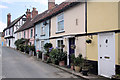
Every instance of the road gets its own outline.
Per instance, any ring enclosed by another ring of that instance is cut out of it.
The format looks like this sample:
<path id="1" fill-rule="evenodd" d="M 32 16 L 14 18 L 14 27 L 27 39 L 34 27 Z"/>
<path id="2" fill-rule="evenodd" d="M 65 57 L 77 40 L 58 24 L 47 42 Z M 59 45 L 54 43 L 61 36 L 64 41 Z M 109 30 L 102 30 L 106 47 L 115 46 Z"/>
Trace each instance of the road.
<path id="1" fill-rule="evenodd" d="M 4 47 L 2 47 L 2 77 L 5 78 L 76 78 L 76 76 L 73 76 L 73 75 L 66 72 L 64 72 L 64 71 L 49 65 L 50 64 L 43 63 L 42 61 L 38 61 L 34 59 L 33 58 L 26 55 L 22 54 L 19 52 L 17 52 L 17 51 L 10 48 Z"/>

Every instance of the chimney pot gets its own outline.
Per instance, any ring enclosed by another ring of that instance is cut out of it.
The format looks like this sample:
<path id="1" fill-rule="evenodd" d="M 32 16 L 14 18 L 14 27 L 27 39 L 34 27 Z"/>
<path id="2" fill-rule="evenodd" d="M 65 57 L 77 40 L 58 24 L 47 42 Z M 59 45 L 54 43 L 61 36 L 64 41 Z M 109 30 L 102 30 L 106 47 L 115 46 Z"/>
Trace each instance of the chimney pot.
<path id="1" fill-rule="evenodd" d="M 30 9 L 27 9 L 26 14 L 26 20 L 30 19 L 31 18 L 31 14 Z"/>
<path id="2" fill-rule="evenodd" d="M 33 7 L 32 14 L 32 20 L 37 14 L 38 16 L 38 10 L 37 12 L 36 8 Z"/>
<path id="3" fill-rule="evenodd" d="M 48 0 L 48 10 L 53 9 L 55 6 L 55 0 Z"/>
<path id="4" fill-rule="evenodd" d="M 7 27 L 10 25 L 11 21 L 11 14 L 9 12 L 7 15 Z"/>

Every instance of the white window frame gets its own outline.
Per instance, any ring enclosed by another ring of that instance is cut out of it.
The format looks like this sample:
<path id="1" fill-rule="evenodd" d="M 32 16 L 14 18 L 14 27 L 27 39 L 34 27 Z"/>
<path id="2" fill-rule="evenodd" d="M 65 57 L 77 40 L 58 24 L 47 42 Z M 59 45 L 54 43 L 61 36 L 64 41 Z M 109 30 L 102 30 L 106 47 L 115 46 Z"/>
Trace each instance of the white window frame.
<path id="1" fill-rule="evenodd" d="M 43 40 L 39 43 L 41 43 L 40 47 L 42 52 L 43 50 L 44 52 L 44 47 L 45 41 Z M 42 41 L 44 44 L 42 45 Z"/>
<path id="2" fill-rule="evenodd" d="M 41 35 L 45 35 L 45 25 L 41 24 L 40 27 L 41 25 Z"/>
<path id="3" fill-rule="evenodd" d="M 58 14 L 56 18 L 57 19 L 56 22 L 57 20 L 56 25 L 57 25 L 56 29 L 57 31 L 55 32 L 64 32 L 64 29 L 59 31 L 58 28 L 58 23 L 59 22 L 63 21 L 64 23 L 64 12 L 63 12 L 59 14 Z M 60 15 L 63 15 L 63 19 L 59 21 L 58 22 L 58 18 Z M 64 25 L 64 24 L 63 23 L 63 25 Z"/>
<path id="4" fill-rule="evenodd" d="M 64 43 L 64 39 L 62 38 L 58 38 L 60 39 L 56 39 L 56 47 L 58 47 L 58 42 L 59 40 L 63 40 L 63 45 Z M 64 52 L 64 47 L 63 50 Z"/>

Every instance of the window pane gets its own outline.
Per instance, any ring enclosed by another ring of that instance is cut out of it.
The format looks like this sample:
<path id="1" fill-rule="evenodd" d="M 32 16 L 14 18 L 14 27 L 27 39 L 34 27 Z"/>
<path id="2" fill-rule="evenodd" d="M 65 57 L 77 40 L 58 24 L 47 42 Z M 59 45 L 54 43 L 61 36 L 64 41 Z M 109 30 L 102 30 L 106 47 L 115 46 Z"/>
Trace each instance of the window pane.
<path id="1" fill-rule="evenodd" d="M 63 14 L 62 14 L 58 16 L 58 22 L 62 20 L 63 20 Z"/>
<path id="2" fill-rule="evenodd" d="M 63 41 L 64 40 L 58 40 L 57 43 L 58 43 L 57 46 L 59 51 L 63 52 L 63 47 L 62 49 Z"/>
<path id="3" fill-rule="evenodd" d="M 64 20 L 59 22 L 58 23 L 58 31 L 64 30 Z"/>

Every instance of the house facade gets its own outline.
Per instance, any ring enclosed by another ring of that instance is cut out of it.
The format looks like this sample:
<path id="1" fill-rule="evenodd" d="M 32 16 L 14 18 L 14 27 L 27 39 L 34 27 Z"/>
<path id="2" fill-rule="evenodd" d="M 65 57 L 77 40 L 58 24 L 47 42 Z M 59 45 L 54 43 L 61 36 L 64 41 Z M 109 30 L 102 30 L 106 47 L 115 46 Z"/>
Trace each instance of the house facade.
<path id="1" fill-rule="evenodd" d="M 22 27 L 18 29 L 15 33 L 17 34 L 17 39 L 26 38 L 24 39 L 29 39 L 29 45 L 34 45 L 35 34 L 34 36 L 35 32 L 35 28 L 33 24 L 36 19 L 37 14 L 38 16 L 38 10 L 37 12 L 36 8 L 33 8 L 32 12 L 30 12 L 30 9 L 27 9 L 26 16 L 26 21 Z M 31 18 L 31 16 L 32 16 L 32 17 Z"/>
<path id="2" fill-rule="evenodd" d="M 67 64 L 69 67 L 70 63 L 70 56 L 71 54 L 75 54 L 76 58 L 79 54 L 82 54 L 84 58 L 85 56 L 86 58 L 86 36 L 80 37 L 75 37 L 75 35 L 80 34 L 86 33 L 85 30 L 85 6 L 86 8 L 85 4 L 86 5 L 83 1 L 82 3 L 72 3 L 73 6 L 65 10 L 65 12 L 63 9 L 63 12 L 61 12 L 55 16 L 52 17 L 51 20 L 50 41 L 53 45 L 54 48 L 58 47 L 61 51 L 67 51 Z M 65 47 L 63 49 L 59 46 L 64 45 Z M 71 46 L 75 46 L 75 49 L 72 49 Z M 63 3 L 58 6 L 63 6 L 61 5 L 65 3 Z M 72 4 L 67 3 L 65 4 L 69 4 L 69 6 Z"/>
<path id="3" fill-rule="evenodd" d="M 4 37 L 6 40 L 6 45 L 9 47 L 15 48 L 15 47 L 14 43 L 16 39 L 16 35 L 13 33 L 20 28 L 25 22 L 25 20 L 26 16 L 24 15 L 23 15 L 11 22 L 11 16 L 10 12 L 7 16 L 7 21 L 8 19 L 7 23 L 8 21 L 7 26 L 8 27 L 4 29 L 5 36 Z"/>
<path id="4" fill-rule="evenodd" d="M 36 50 L 38 50 L 43 51 L 44 49 L 44 45 L 45 43 L 49 43 L 49 28 L 50 20 L 46 20 L 46 21 L 39 23 L 35 25 L 35 42 Z M 44 24 L 45 23 L 47 24 Z"/>
<path id="5" fill-rule="evenodd" d="M 87 44 L 87 50 L 86 48 L 87 54 L 86 52 L 87 56 L 88 60 L 89 60 L 96 65 L 96 70 L 100 76 L 101 75 L 107 77 L 111 77 L 117 73 L 120 73 L 120 41 L 120 33 L 115 32 L 115 31 L 120 29 L 119 21 L 120 17 L 119 15 L 120 11 L 119 9 L 120 7 L 120 2 L 88 2 L 87 5 L 87 32 L 88 34 L 93 33 L 97 35 L 92 35 L 87 37 L 87 39 L 91 39 L 93 43 Z"/>
<path id="6" fill-rule="evenodd" d="M 37 21 L 33 24 L 35 24 L 35 44 L 36 50 L 40 50 L 40 51 L 44 52 L 44 46 L 46 43 L 50 43 L 49 38 L 50 38 L 50 34 L 51 22 L 51 17 L 48 16 L 51 16 L 53 8 L 55 8 L 56 7 L 55 2 L 55 0 L 52 0 L 52 3 L 51 0 L 48 0 L 48 10 L 45 11 L 37 16 L 38 17 Z M 50 18 L 47 18 L 48 17 Z"/>

